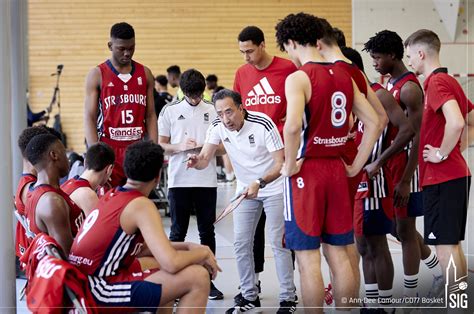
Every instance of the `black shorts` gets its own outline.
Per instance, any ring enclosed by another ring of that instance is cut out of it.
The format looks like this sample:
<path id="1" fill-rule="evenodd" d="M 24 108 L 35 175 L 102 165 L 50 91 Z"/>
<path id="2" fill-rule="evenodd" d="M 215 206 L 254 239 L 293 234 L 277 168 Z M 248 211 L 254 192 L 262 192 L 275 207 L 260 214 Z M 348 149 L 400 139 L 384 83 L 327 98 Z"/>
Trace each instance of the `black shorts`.
<path id="1" fill-rule="evenodd" d="M 430 245 L 455 245 L 465 239 L 465 233 L 467 217 L 468 201 L 471 177 L 464 177 L 437 184 L 423 187 L 424 221 L 424 243 Z"/>

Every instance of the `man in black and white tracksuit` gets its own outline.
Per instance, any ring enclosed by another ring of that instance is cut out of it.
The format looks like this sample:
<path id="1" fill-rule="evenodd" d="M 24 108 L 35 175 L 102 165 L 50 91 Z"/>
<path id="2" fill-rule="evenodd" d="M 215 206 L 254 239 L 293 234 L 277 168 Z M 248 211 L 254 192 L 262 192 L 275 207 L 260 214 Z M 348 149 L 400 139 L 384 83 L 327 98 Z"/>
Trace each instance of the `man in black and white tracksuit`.
<path id="1" fill-rule="evenodd" d="M 257 288 L 255 284 L 255 275 L 253 253 L 253 242 L 255 230 L 263 208 L 267 216 L 267 226 L 275 259 L 277 274 L 280 285 L 280 309 L 278 313 L 291 313 L 296 309 L 291 252 L 283 247 L 282 241 L 284 233 L 283 190 L 283 181 L 280 174 L 284 158 L 284 148 L 282 140 L 277 128 L 270 118 L 265 114 L 246 110 L 242 108 L 240 94 L 226 89 L 218 92 L 215 96 L 215 106 L 218 117 L 209 128 L 204 146 L 200 154 L 189 154 L 188 168 L 206 169 L 212 161 L 219 144 L 222 142 L 233 165 L 237 181 L 237 191 L 244 191 L 246 197 L 234 212 L 234 247 L 240 279 L 240 284 L 242 297 L 236 299 L 235 306 L 228 310 L 229 314 L 236 310 L 243 312 L 260 306 Z"/>

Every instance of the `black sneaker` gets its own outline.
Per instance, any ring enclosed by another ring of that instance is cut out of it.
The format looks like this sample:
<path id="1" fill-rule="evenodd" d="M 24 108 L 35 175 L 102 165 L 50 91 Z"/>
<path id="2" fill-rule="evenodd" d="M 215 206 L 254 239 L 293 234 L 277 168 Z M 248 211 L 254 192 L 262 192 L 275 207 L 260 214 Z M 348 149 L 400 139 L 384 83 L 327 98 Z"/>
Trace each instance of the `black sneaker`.
<path id="1" fill-rule="evenodd" d="M 294 313 L 296 310 L 296 302 L 294 301 L 281 301 L 280 303 L 280 307 L 277 312 L 277 314 L 279 314 Z"/>
<path id="2" fill-rule="evenodd" d="M 260 308 L 261 306 L 259 297 L 257 296 L 256 300 L 252 301 L 246 299 L 242 297 L 242 298 L 237 301 L 233 307 L 228 309 L 225 314 L 240 313 L 246 312 L 256 308 Z"/>
<path id="3" fill-rule="evenodd" d="M 224 299 L 224 295 L 223 294 L 220 290 L 216 288 L 213 282 L 211 280 L 211 285 L 210 292 L 208 298 L 210 300 L 220 300 Z"/>
<path id="4" fill-rule="evenodd" d="M 239 299 L 243 298 L 242 295 L 241 291 L 240 293 L 235 296 L 234 295 L 234 300 L 236 303 Z M 261 293 L 261 281 L 259 280 L 257 284 L 256 284 L 259 296 Z M 238 286 L 238 290 L 240 290 L 240 286 Z M 296 298 L 296 295 L 295 296 Z"/>

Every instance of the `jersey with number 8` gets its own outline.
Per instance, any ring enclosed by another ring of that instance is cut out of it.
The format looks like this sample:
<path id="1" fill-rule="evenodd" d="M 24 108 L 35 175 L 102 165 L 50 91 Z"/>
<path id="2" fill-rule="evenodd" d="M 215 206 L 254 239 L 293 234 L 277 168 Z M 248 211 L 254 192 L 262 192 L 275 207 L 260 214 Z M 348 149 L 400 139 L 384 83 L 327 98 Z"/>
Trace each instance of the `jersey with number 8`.
<path id="1" fill-rule="evenodd" d="M 329 63 L 320 63 L 308 62 L 299 69 L 306 73 L 311 82 L 311 98 L 305 106 L 300 147 L 298 151 L 298 158 L 333 157 L 338 157 L 342 155 L 349 130 L 349 117 L 352 111 L 353 99 L 353 87 L 351 78 L 341 69 Z"/>

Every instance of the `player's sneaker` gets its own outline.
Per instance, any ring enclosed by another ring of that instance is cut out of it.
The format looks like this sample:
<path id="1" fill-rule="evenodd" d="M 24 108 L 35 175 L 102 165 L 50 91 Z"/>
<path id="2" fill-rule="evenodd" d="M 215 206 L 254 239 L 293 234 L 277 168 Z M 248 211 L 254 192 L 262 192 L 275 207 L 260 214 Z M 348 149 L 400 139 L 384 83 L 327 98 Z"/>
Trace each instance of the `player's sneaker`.
<path id="1" fill-rule="evenodd" d="M 296 302 L 294 301 L 281 301 L 280 303 L 280 307 L 277 312 L 277 314 L 281 314 L 294 313 L 296 310 Z"/>
<path id="2" fill-rule="evenodd" d="M 226 312 L 226 314 L 230 314 L 247 312 L 251 311 L 252 312 L 260 312 L 261 310 L 260 308 L 261 306 L 259 297 L 257 296 L 256 300 L 252 301 L 248 300 L 244 298 L 243 297 L 237 300 L 232 308 L 229 308 Z"/>
<path id="3" fill-rule="evenodd" d="M 445 282 L 443 276 L 444 275 L 436 276 L 433 275 L 433 278 L 432 285 L 428 293 L 427 298 L 436 298 L 440 296 L 440 295 L 444 295 L 445 291 L 444 292 L 445 286 Z"/>
<path id="4" fill-rule="evenodd" d="M 331 283 L 329 283 L 327 288 L 323 289 L 325 290 L 324 302 L 325 300 L 326 305 L 331 306 L 334 300 L 333 298 L 332 287 Z"/>
<path id="5" fill-rule="evenodd" d="M 222 300 L 224 297 L 223 293 L 218 289 L 217 289 L 212 281 L 211 280 L 211 285 L 210 292 L 208 298 L 210 300 Z"/>

